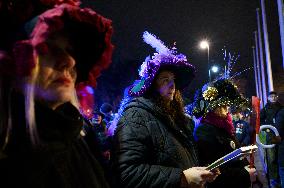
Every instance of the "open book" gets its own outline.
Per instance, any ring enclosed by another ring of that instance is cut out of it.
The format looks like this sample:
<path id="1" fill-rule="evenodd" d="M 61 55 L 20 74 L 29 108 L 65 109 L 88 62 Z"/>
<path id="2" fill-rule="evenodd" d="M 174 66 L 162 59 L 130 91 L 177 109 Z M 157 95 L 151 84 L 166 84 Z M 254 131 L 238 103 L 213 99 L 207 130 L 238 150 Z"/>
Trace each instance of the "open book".
<path id="1" fill-rule="evenodd" d="M 256 151 L 258 147 L 255 145 L 249 145 L 251 146 L 246 146 L 239 148 L 228 154 L 217 160 L 208 166 L 207 166 L 206 170 L 212 170 L 232 160 L 233 159 L 241 157 L 252 153 Z"/>

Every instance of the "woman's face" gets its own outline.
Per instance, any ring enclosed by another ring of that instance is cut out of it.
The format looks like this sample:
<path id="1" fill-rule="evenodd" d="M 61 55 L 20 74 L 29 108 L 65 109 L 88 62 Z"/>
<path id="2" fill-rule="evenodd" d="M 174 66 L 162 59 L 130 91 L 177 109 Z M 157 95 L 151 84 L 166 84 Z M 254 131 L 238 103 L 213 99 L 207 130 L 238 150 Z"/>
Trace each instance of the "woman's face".
<path id="1" fill-rule="evenodd" d="M 47 40 L 46 45 L 46 49 L 44 53 L 39 53 L 39 66 L 40 64 L 39 72 L 36 89 L 36 99 L 40 100 L 47 103 L 50 107 L 54 109 L 58 106 L 66 102 L 70 102 L 72 98 L 74 93 L 76 74 L 74 67 L 75 65 L 75 61 L 68 51 L 69 51 L 69 45 L 67 40 L 62 36 L 58 36 Z"/>
<path id="2" fill-rule="evenodd" d="M 226 118 L 229 111 L 229 107 L 227 106 L 219 106 L 221 107 L 217 107 L 214 111 L 214 113 L 221 117 Z"/>
<path id="3" fill-rule="evenodd" d="M 172 72 L 168 71 L 164 70 L 166 71 L 161 71 L 158 75 L 155 83 L 156 85 L 156 89 L 162 97 L 163 98 L 168 101 L 172 101 L 174 97 L 175 93 L 175 76 Z"/>
<path id="4" fill-rule="evenodd" d="M 93 119 L 92 117 L 92 122 L 95 124 L 101 124 L 102 120 L 102 116 L 98 114 L 94 114 Z"/>

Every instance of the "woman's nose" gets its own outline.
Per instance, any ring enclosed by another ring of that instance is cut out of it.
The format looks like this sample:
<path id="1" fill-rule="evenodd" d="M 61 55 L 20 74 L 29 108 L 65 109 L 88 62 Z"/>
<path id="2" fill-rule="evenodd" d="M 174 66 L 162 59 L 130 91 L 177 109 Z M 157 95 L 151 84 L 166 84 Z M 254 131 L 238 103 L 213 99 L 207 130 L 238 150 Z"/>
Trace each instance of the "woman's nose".
<path id="1" fill-rule="evenodd" d="M 59 59 L 58 57 L 57 65 L 55 65 L 59 70 L 70 69 L 72 69 L 75 65 L 75 60 L 72 56 L 67 53 L 63 53 L 63 55 L 62 53 Z"/>
<path id="2" fill-rule="evenodd" d="M 169 86 L 171 89 L 175 89 L 175 84 L 174 80 L 172 80 L 169 82 Z"/>

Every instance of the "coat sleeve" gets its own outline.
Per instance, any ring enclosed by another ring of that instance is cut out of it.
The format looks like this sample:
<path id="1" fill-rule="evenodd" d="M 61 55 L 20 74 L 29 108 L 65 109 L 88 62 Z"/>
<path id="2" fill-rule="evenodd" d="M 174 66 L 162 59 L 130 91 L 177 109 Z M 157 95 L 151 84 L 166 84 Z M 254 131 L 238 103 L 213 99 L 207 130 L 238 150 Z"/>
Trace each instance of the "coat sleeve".
<path id="1" fill-rule="evenodd" d="M 114 154 L 113 152 L 114 160 L 113 167 L 116 172 L 117 180 L 122 187 L 179 187 L 182 173 L 182 169 L 176 168 L 168 167 L 155 164 L 155 154 L 152 149 L 154 148 L 149 130 L 147 127 L 147 115 L 150 116 L 145 112 L 131 111 L 130 114 L 127 110 L 125 114 L 119 122 L 117 130 L 114 137 Z"/>
<path id="2" fill-rule="evenodd" d="M 284 140 L 284 106 L 276 115 L 276 121 L 275 126 L 279 132 L 280 135 L 282 140 Z"/>

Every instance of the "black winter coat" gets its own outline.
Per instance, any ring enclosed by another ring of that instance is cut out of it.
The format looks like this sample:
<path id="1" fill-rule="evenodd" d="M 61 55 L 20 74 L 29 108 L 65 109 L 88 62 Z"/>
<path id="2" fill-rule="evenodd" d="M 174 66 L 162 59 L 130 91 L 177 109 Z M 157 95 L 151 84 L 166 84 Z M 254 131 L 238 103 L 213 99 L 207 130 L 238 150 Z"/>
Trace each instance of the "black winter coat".
<path id="1" fill-rule="evenodd" d="M 201 123 L 194 129 L 194 138 L 196 142 L 198 150 L 199 159 L 201 166 L 206 166 L 212 163 L 216 160 L 231 152 L 235 149 L 234 146 L 238 149 L 238 142 L 235 137 L 231 136 L 225 130 L 206 123 Z M 250 176 L 248 172 L 243 168 L 249 163 L 245 160 L 241 160 L 237 159 L 236 160 L 229 162 L 224 165 L 220 167 L 221 174 L 212 183 L 208 184 L 208 188 L 219 188 L 223 187 L 230 188 L 246 188 L 250 187 Z"/>
<path id="2" fill-rule="evenodd" d="M 274 125 L 275 121 L 275 116 L 276 114 L 282 107 L 281 103 L 277 102 L 275 103 L 267 102 L 267 103 L 263 109 L 261 110 L 260 115 L 260 120 L 262 125 L 265 124 L 267 124 Z"/>
<path id="3" fill-rule="evenodd" d="M 278 145 L 278 165 L 282 167 L 284 167 L 284 108 L 283 106 L 281 110 L 279 110 L 279 111 L 276 115 L 276 121 L 275 126 L 277 129 L 281 137 L 281 141 Z"/>
<path id="4" fill-rule="evenodd" d="M 41 144 L 35 147 L 32 146 L 26 132 L 24 113 L 23 100 L 14 99 L 14 105 L 12 110 L 13 120 L 13 127 L 9 142 L 4 152 L 5 156 L 0 161 L 0 188 L 11 187 L 48 188 L 84 188 L 109 187 L 104 177 L 103 171 L 100 166 L 91 153 L 89 149 L 81 137 L 80 133 L 83 123 L 83 119 L 78 111 L 72 104 L 68 103 L 62 105 L 55 110 L 52 110 L 41 104 L 36 104 L 35 109 L 37 127 Z"/>
<path id="5" fill-rule="evenodd" d="M 190 128 L 190 118 L 185 129 L 181 129 L 170 119 L 168 115 L 163 113 L 160 108 L 155 105 L 150 99 L 140 98 L 133 99 L 126 107 L 121 119 L 119 120 L 117 129 L 115 134 L 114 141 L 113 163 L 116 174 L 114 174 L 118 179 L 119 187 L 179 187 L 182 173 L 183 170 L 198 165 L 195 149 L 193 143 L 192 131 Z"/>

